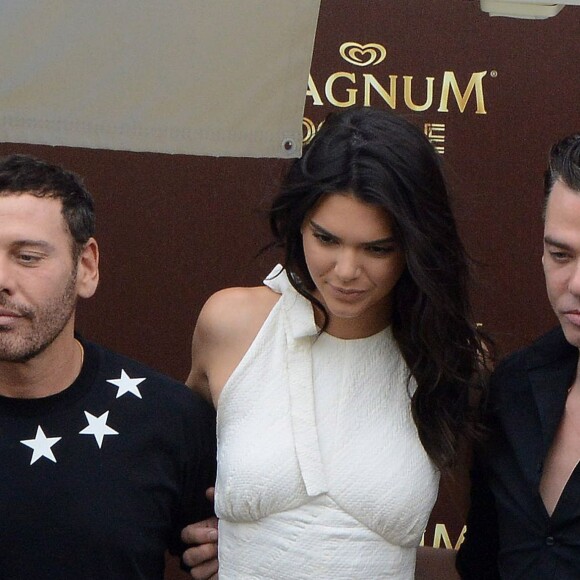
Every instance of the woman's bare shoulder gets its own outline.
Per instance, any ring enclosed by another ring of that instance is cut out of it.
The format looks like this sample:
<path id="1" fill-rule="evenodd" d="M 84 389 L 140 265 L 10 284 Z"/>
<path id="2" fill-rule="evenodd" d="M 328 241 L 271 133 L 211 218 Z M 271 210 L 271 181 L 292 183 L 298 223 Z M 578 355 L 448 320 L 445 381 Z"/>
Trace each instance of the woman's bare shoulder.
<path id="1" fill-rule="evenodd" d="M 266 287 L 254 287 L 248 288 L 236 287 L 218 291 L 209 298 L 201 310 L 194 332 L 192 343 L 192 367 L 186 383 L 216 406 L 222 389 L 231 374 L 246 353 L 280 296 Z"/>
<path id="2" fill-rule="evenodd" d="M 264 286 L 258 287 L 232 287 L 218 291 L 209 298 L 201 310 L 197 325 L 218 336 L 225 332 L 230 337 L 239 333 L 244 334 L 257 325 L 259 329 L 280 297 L 279 294 Z"/>

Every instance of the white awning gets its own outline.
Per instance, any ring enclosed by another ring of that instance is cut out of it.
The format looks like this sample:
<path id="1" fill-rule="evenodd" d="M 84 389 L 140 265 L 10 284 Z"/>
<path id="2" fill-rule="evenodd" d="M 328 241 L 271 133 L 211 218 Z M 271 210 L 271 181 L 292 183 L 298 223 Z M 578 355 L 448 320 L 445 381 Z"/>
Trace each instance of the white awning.
<path id="1" fill-rule="evenodd" d="M 261 157 L 295 157 L 301 154 L 302 118 L 320 0 L 42 0 L 3 0 L 0 4 L 0 141 L 201 155 Z"/>

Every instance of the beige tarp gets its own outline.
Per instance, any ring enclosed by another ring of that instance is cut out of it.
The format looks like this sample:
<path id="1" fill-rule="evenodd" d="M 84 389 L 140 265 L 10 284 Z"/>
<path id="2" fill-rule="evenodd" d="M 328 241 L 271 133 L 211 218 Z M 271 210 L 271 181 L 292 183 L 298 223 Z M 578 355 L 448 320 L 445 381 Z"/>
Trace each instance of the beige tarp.
<path id="1" fill-rule="evenodd" d="M 265 157 L 295 157 L 301 153 L 302 117 L 320 0 L 4 0 L 0 1 L 0 141 L 203 155 Z"/>

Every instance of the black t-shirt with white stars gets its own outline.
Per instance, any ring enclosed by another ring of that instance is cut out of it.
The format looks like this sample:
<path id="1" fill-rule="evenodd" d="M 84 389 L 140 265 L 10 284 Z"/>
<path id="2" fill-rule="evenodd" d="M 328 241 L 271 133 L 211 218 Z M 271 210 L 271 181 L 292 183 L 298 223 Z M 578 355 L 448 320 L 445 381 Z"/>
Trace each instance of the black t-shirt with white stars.
<path id="1" fill-rule="evenodd" d="M 140 364 L 83 340 L 85 358 L 81 374 L 69 388 L 55 395 L 39 399 L 17 399 L 0 397 L 0 580 L 87 580 L 144 579 L 159 580 L 163 577 L 165 549 L 180 552 L 179 532 L 183 526 L 208 516 L 212 508 L 205 499 L 205 489 L 215 481 L 215 414 L 212 408 L 182 385 Z"/>

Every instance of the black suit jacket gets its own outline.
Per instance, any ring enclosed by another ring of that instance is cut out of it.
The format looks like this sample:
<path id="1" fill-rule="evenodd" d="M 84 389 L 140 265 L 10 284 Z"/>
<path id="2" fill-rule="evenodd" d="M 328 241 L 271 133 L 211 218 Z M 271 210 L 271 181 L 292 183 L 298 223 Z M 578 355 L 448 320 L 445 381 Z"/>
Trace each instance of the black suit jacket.
<path id="1" fill-rule="evenodd" d="M 580 576 L 580 467 L 576 467 L 551 517 L 547 513 L 539 493 L 543 463 L 554 437 L 563 413 L 568 389 L 574 379 L 578 361 L 578 349 L 568 344 L 559 326 L 528 348 L 513 354 L 498 366 L 491 379 L 489 406 L 490 437 L 476 453 L 472 475 L 472 503 L 468 517 L 466 537 L 457 557 L 457 568 L 464 579 L 578 580 Z"/>

